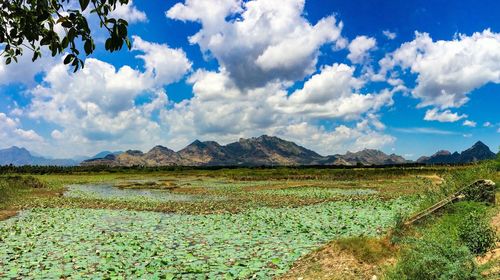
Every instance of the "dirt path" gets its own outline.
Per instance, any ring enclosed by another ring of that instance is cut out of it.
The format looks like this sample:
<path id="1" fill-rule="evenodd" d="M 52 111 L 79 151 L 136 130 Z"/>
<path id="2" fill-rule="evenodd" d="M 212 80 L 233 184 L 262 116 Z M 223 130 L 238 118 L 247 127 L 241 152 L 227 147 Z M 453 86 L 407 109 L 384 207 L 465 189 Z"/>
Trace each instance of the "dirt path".
<path id="1" fill-rule="evenodd" d="M 357 257 L 355 253 L 334 241 L 329 244 L 306 256 L 295 263 L 291 270 L 284 275 L 276 279 L 281 280 L 314 280 L 327 279 L 331 280 L 360 279 L 378 279 L 384 266 L 393 262 L 392 253 L 387 253 L 387 251 L 392 251 L 385 248 L 380 248 L 375 250 L 386 250 L 385 256 L 379 258 L 375 261 L 363 261 L 361 257 Z M 379 241 L 370 242 L 370 246 L 379 247 Z"/>

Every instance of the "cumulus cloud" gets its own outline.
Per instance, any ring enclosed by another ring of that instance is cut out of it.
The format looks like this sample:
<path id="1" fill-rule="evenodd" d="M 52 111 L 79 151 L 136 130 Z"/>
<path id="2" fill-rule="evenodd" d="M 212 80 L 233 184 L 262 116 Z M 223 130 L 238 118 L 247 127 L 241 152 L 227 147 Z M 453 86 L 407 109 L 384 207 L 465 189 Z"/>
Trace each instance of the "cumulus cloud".
<path id="1" fill-rule="evenodd" d="M 4 113 L 0 112 L 0 140 L 2 147 L 7 147 L 15 145 L 19 146 L 23 146 L 35 144 L 43 142 L 43 138 L 33 130 L 25 130 L 21 128 L 21 124 L 19 119 L 9 117 Z"/>
<path id="2" fill-rule="evenodd" d="M 187 72 L 191 70 L 192 63 L 188 59 L 185 52 L 181 49 L 171 49 L 165 44 L 160 44 L 148 42 L 143 40 L 137 36 L 133 36 L 134 43 L 133 46 L 133 50 L 142 52 L 143 54 L 136 56 L 144 61 L 147 74 L 152 76 L 157 84 L 161 85 L 175 82 L 182 78 Z"/>
<path id="3" fill-rule="evenodd" d="M 376 46 L 376 39 L 371 37 L 363 36 L 358 36 L 348 45 L 349 53 L 347 57 L 351 62 L 356 63 L 361 63 L 366 62 L 369 58 L 369 51 L 373 50 Z"/>
<path id="4" fill-rule="evenodd" d="M 261 87 L 272 81 L 287 82 L 299 80 L 315 72 L 320 47 L 326 44 L 334 44 L 342 39 L 341 35 L 342 23 L 338 23 L 333 16 L 323 18 L 313 25 L 304 16 L 304 0 L 277 1 L 255 0 L 251 1 L 225 0 L 187 0 L 183 3 L 178 3 L 166 12 L 168 18 L 186 21 L 196 21 L 201 23 L 202 27 L 197 33 L 189 38 L 191 43 L 199 45 L 203 52 L 216 58 L 220 65 L 231 77 L 239 87 L 244 88 Z"/>
<path id="5" fill-rule="evenodd" d="M 487 122 L 489 121 L 483 123 L 483 127 L 491 127 L 492 126 L 491 122 Z"/>
<path id="6" fill-rule="evenodd" d="M 137 9 L 134 5 L 132 0 L 126 5 L 117 5 L 115 10 L 112 12 L 111 16 L 118 18 L 121 18 L 125 20 L 129 23 L 145 22 L 147 21 L 147 17 L 146 13 Z"/>
<path id="7" fill-rule="evenodd" d="M 364 114 L 368 112 L 378 111 L 381 107 L 388 105 L 392 105 L 392 92 L 388 91 L 384 91 L 379 94 L 364 94 L 360 93 L 360 88 L 365 84 L 362 80 L 354 77 L 355 68 L 344 64 L 335 64 L 331 66 L 326 66 L 322 68 L 320 73 L 314 75 L 305 83 L 303 88 L 295 91 L 289 97 L 283 94 L 281 95 L 282 100 L 273 99 L 272 101 L 276 101 L 276 106 L 288 114 L 305 115 L 315 118 L 338 118 L 349 120 L 359 118 Z"/>
<path id="8" fill-rule="evenodd" d="M 88 149 L 90 154 L 94 152 L 96 147 L 103 147 L 130 148 L 131 144 L 143 148 L 148 147 L 160 141 L 162 135 L 160 126 L 154 119 L 154 115 L 169 104 L 168 98 L 161 86 L 175 81 L 179 79 L 189 71 L 191 64 L 187 59 L 183 51 L 170 49 L 165 45 L 150 43 L 136 37 L 137 44 L 135 48 L 144 54 L 137 56 L 145 62 L 145 72 L 127 66 L 123 66 L 117 69 L 111 64 L 95 59 L 87 59 L 85 68 L 75 73 L 61 62 L 50 69 L 45 76 L 42 83 L 29 91 L 31 95 L 31 103 L 23 109 L 27 116 L 35 119 L 39 119 L 55 124 L 62 128 L 52 131 L 51 135 L 61 150 L 76 143 L 84 149 Z M 138 105 L 134 102 L 139 98 L 146 100 Z M 161 59 L 152 59 L 155 55 L 163 55 Z M 164 59 L 170 59 L 168 63 Z"/>
<path id="9" fill-rule="evenodd" d="M 425 115 L 424 120 L 430 121 L 449 122 L 455 122 L 462 119 L 467 117 L 468 116 L 464 114 L 460 115 L 457 113 L 453 113 L 449 110 L 441 111 L 435 108 L 433 109 L 427 110 Z"/>
<path id="10" fill-rule="evenodd" d="M 406 43 L 380 61 L 380 65 L 383 73 L 395 68 L 410 69 L 411 73 L 417 74 L 416 87 L 410 92 L 414 97 L 422 100 L 418 107 L 435 106 L 443 109 L 463 106 L 469 99 L 468 95 L 474 90 L 489 83 L 500 83 L 500 34 L 487 29 L 482 32 L 475 33 L 470 36 L 459 34 L 452 40 L 448 41 L 442 40 L 434 42 L 428 33 L 417 33 L 414 40 Z"/>
<path id="11" fill-rule="evenodd" d="M 385 37 L 390 40 L 394 40 L 397 36 L 398 35 L 394 32 L 389 31 L 391 30 L 385 30 L 382 32 Z"/>
<path id="12" fill-rule="evenodd" d="M 62 127 L 63 131 L 53 132 L 52 137 L 56 139 L 63 139 L 78 142 L 101 141 L 106 140 L 111 142 L 115 140 L 128 141 L 126 140 L 145 141 L 150 137 L 147 132 L 153 133 L 157 126 L 138 108 L 134 104 L 134 99 L 152 86 L 153 80 L 144 74 L 127 66 L 116 69 L 111 65 L 95 59 L 87 59 L 85 68 L 75 74 L 71 73 L 66 66 L 61 63 L 50 70 L 44 79 L 44 83 L 31 90 L 32 100 L 26 111 L 31 118 L 42 119 Z"/>

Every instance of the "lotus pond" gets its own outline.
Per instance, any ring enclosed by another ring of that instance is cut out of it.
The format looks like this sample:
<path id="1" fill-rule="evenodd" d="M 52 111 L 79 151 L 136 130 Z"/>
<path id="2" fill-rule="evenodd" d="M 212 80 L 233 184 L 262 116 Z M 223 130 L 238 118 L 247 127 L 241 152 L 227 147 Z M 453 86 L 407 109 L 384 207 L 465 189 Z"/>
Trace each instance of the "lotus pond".
<path id="1" fill-rule="evenodd" d="M 289 270 L 295 261 L 332 240 L 344 237 L 381 235 L 394 225 L 396 217 L 414 212 L 419 206 L 419 199 L 413 195 L 380 196 L 384 189 L 365 187 L 371 181 L 294 180 L 268 180 L 240 181 L 224 177 L 216 178 L 171 178 L 118 175 L 41 177 L 51 190 L 61 195 L 36 197 L 18 204 L 18 216 L 0 222 L 0 278 L 15 279 L 246 279 L 270 279 Z M 168 182 L 168 188 L 159 187 L 156 182 Z M 122 182 L 134 182 L 130 186 Z"/>
<path id="2" fill-rule="evenodd" d="M 415 207 L 414 202 L 404 199 L 385 201 L 374 199 L 373 200 L 333 202 L 304 207 L 281 209 L 262 208 L 235 214 L 185 215 L 130 211 L 74 209 L 35 209 L 24 211 L 16 217 L 0 223 L 0 277 L 11 278 L 36 278 L 40 279 L 75 278 L 165 278 L 200 279 L 211 278 L 248 278 L 254 276 L 260 279 L 268 278 L 286 271 L 298 258 L 330 240 L 345 236 L 371 236 L 380 234 L 394 223 L 396 213 L 408 213 Z"/>

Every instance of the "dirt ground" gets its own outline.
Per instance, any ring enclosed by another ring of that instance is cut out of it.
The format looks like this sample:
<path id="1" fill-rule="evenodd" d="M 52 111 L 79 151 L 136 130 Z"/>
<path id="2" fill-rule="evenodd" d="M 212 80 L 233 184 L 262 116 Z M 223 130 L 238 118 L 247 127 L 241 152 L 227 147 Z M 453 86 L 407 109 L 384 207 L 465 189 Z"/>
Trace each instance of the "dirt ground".
<path id="1" fill-rule="evenodd" d="M 0 210 L 0 221 L 5 220 L 16 215 L 17 213 L 17 211 L 13 210 Z"/>
<path id="2" fill-rule="evenodd" d="M 333 242 L 325 246 L 297 261 L 289 272 L 276 279 L 283 280 L 317 280 L 326 279 L 333 280 L 378 279 L 384 266 L 395 262 L 391 257 L 382 258 L 375 263 L 364 261 L 357 257 L 350 251 L 342 248 L 339 244 Z"/>

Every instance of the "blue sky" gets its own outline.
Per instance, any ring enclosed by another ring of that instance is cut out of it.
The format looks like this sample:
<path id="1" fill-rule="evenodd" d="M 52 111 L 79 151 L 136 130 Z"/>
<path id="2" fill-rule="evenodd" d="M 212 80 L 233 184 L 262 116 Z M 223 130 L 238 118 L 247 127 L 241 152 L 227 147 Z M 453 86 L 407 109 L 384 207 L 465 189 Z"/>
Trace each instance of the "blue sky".
<path id="1" fill-rule="evenodd" d="M 0 67 L 0 148 L 13 145 L 22 146 L 41 154 L 63 157 L 93 154 L 102 150 L 147 149 L 159 144 L 178 150 L 196 139 L 229 143 L 239 138 L 270 134 L 291 140 L 326 155 L 372 147 L 414 159 L 441 149 L 462 151 L 480 139 L 496 152 L 500 143 L 500 93 L 500 22 L 497 18 L 500 5 L 499 1 L 366 1 L 360 0 L 342 1 L 294 0 L 284 1 L 254 0 L 250 1 L 226 0 L 146 1 L 134 0 L 129 6 L 120 8 L 116 15 L 128 19 L 134 49 L 111 54 L 105 51 L 102 42 L 105 34 L 100 31 L 93 33 L 98 43 L 96 52 L 87 59 L 85 69 L 73 75 L 62 63 L 61 58 L 47 56 L 33 65 L 27 55 L 17 64 Z M 97 20 L 90 15 L 90 23 L 97 27 Z"/>

